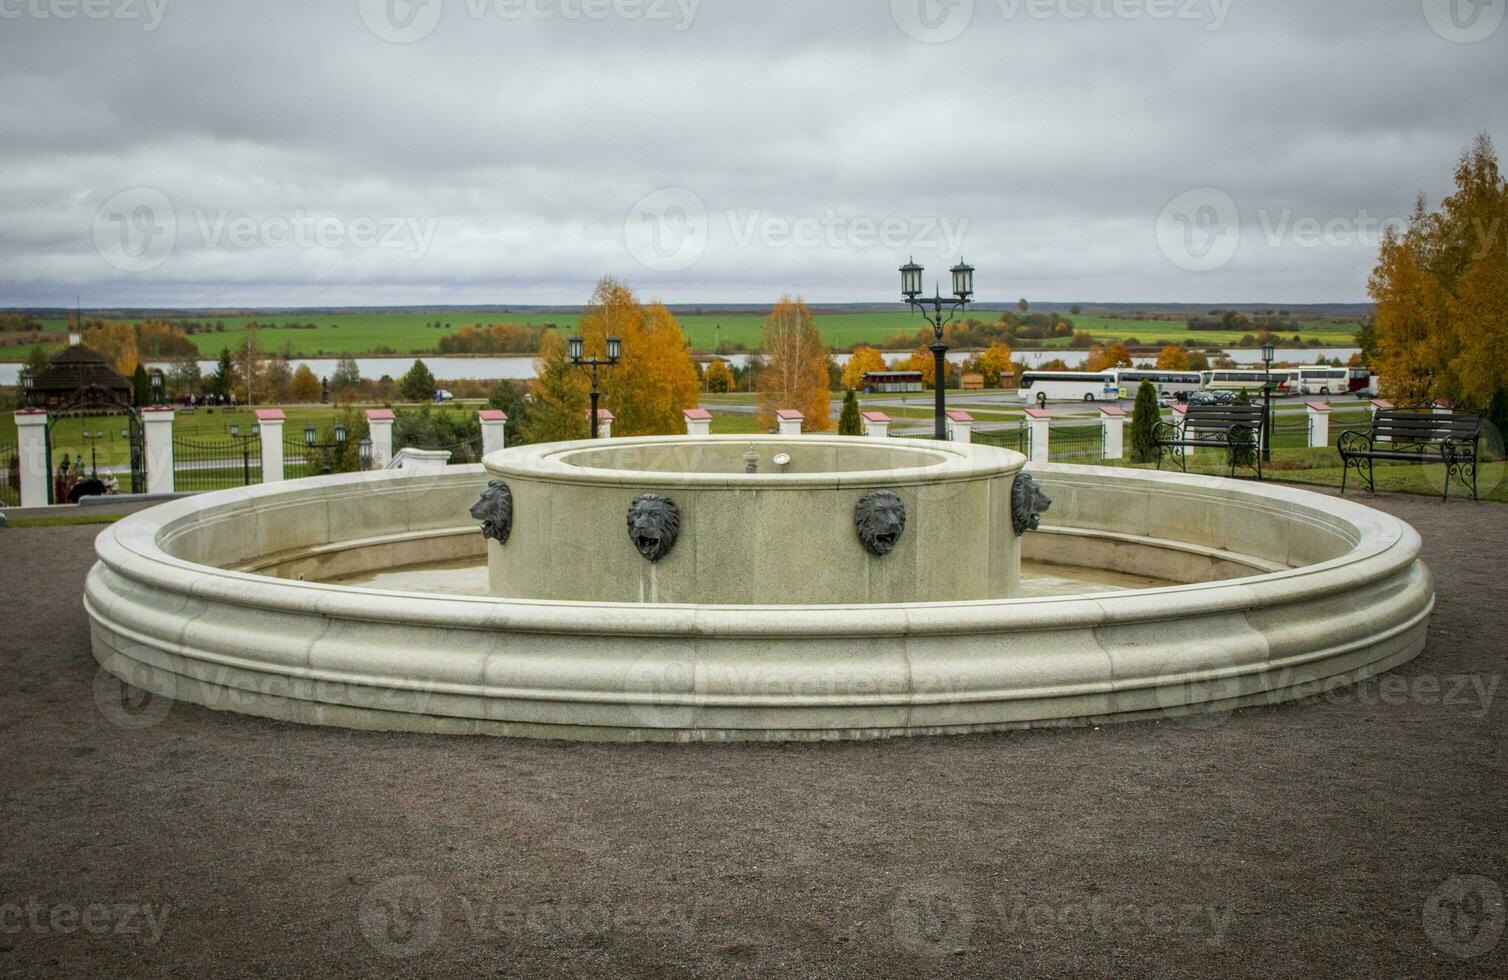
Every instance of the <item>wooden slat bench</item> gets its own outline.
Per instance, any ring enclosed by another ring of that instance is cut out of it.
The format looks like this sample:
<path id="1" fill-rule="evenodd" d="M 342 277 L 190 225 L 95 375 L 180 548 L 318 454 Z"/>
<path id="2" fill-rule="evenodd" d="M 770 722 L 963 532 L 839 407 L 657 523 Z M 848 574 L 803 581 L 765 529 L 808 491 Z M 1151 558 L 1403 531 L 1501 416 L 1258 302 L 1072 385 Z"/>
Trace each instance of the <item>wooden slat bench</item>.
<path id="1" fill-rule="evenodd" d="M 1188 406 L 1182 424 L 1161 421 L 1156 428 L 1154 438 L 1159 449 L 1158 468 L 1162 468 L 1163 458 L 1171 457 L 1177 460 L 1183 470 L 1187 471 L 1187 454 L 1184 449 L 1221 449 L 1227 452 L 1232 477 L 1243 456 L 1248 456 L 1259 480 L 1262 479 L 1261 438 L 1264 411 L 1262 405 L 1210 404 Z"/>
<path id="2" fill-rule="evenodd" d="M 1375 493 L 1373 462 L 1378 459 L 1418 463 L 1443 462 L 1445 469 L 1443 498 L 1448 500 L 1451 480 L 1456 479 L 1471 490 L 1473 500 L 1477 499 L 1477 476 L 1478 448 L 1483 420 L 1480 414 L 1443 412 L 1430 408 L 1378 408 L 1368 430 L 1346 430 L 1338 436 L 1337 448 L 1343 463 L 1342 494 L 1345 492 L 1348 474 L 1353 467 L 1365 481 L 1369 491 Z"/>

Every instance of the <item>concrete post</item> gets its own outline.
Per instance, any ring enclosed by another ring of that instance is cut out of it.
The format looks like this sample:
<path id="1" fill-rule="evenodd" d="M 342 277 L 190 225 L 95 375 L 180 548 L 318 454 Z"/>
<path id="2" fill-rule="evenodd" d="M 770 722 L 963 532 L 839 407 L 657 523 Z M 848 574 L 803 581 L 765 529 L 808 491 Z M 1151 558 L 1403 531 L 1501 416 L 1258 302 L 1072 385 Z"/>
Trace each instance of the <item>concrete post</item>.
<path id="1" fill-rule="evenodd" d="M 1032 462 L 1046 463 L 1050 461 L 1049 445 L 1051 413 L 1047 410 L 1028 407 L 1025 411 L 1030 429 L 1031 444 L 1030 449 Z"/>
<path id="2" fill-rule="evenodd" d="M 776 412 L 779 425 L 779 434 L 783 436 L 797 435 L 801 434 L 804 415 L 799 411 L 791 409 L 781 409 Z"/>
<path id="3" fill-rule="evenodd" d="M 612 428 L 615 416 L 608 410 L 606 409 L 598 409 L 599 437 L 603 439 L 608 439 L 612 438 Z"/>
<path id="4" fill-rule="evenodd" d="M 505 448 L 506 444 L 505 428 L 509 417 L 501 410 L 478 410 L 478 417 L 480 424 L 482 436 L 482 452 L 484 457 Z"/>
<path id="5" fill-rule="evenodd" d="M 947 430 L 950 442 L 971 443 L 971 432 L 975 420 L 968 412 L 957 410 L 951 410 L 946 413 L 947 419 Z"/>
<path id="6" fill-rule="evenodd" d="M 1309 448 L 1323 448 L 1329 445 L 1329 427 L 1331 406 L 1322 402 L 1307 402 L 1306 406 L 1309 423 L 1309 437 L 1308 444 Z"/>
<path id="7" fill-rule="evenodd" d="M 705 436 L 710 435 L 710 425 L 713 415 L 703 408 L 683 409 L 687 433 L 691 436 Z"/>
<path id="8" fill-rule="evenodd" d="M 888 438 L 888 430 L 891 420 L 889 416 L 879 411 L 869 411 L 861 413 L 865 436 L 875 438 Z"/>
<path id="9" fill-rule="evenodd" d="M 261 440 L 262 480 L 264 484 L 282 481 L 284 477 L 284 461 L 283 434 L 285 414 L 280 409 L 258 409 L 254 412 L 258 423 Z"/>
<path id="10" fill-rule="evenodd" d="M 144 428 L 145 448 L 145 461 L 147 477 L 146 492 L 151 493 L 173 493 L 175 483 L 173 443 L 173 424 L 175 413 L 171 406 L 142 408 L 141 415 Z"/>
<path id="11" fill-rule="evenodd" d="M 373 470 L 382 470 L 393 457 L 393 430 L 395 415 L 391 409 L 369 409 L 364 413 L 369 425 L 369 436 L 371 443 L 371 466 Z M 486 438 L 486 428 L 484 424 L 483 428 L 484 446 Z"/>
<path id="12" fill-rule="evenodd" d="M 48 417 L 44 410 L 26 409 L 14 412 L 18 441 L 17 449 L 20 471 L 20 501 L 22 507 L 42 507 L 47 505 L 49 484 L 51 480 L 51 465 L 46 453 L 46 428 Z"/>
<path id="13" fill-rule="evenodd" d="M 1173 408 L 1174 416 L 1174 422 L 1178 439 L 1183 440 L 1187 435 L 1187 405 L 1178 405 Z M 1192 457 L 1195 453 L 1194 447 L 1188 446 L 1180 446 L 1175 450 L 1179 456 Z"/>
<path id="14" fill-rule="evenodd" d="M 1125 411 L 1117 406 L 1100 407 L 1102 431 L 1103 458 L 1107 460 L 1118 460 L 1124 458 L 1124 443 L 1127 415 Z"/>

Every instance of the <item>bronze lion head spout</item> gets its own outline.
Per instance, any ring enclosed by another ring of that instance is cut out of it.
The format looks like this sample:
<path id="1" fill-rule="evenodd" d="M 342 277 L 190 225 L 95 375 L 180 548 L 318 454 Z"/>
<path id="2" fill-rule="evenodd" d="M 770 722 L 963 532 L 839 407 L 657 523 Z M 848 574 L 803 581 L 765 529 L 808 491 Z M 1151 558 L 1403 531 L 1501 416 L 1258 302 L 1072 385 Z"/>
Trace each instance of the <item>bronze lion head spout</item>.
<path id="1" fill-rule="evenodd" d="M 1019 537 L 1023 535 L 1029 530 L 1038 530 L 1040 523 L 1040 516 L 1050 508 L 1052 501 L 1043 491 L 1035 479 L 1028 474 L 1020 474 L 1012 487 L 1012 520 L 1014 533 Z"/>
<path id="2" fill-rule="evenodd" d="M 636 497 L 628 512 L 627 519 L 628 534 L 635 547 L 644 558 L 652 563 L 657 562 L 669 554 L 676 542 L 680 526 L 679 508 L 669 499 L 658 494 L 646 493 Z"/>
<path id="3" fill-rule="evenodd" d="M 889 490 L 876 490 L 864 495 L 856 505 L 854 518 L 858 536 L 862 545 L 871 555 L 882 557 L 888 554 L 895 548 L 906 526 L 906 508 L 898 495 Z"/>
<path id="4" fill-rule="evenodd" d="M 484 538 L 495 540 L 505 545 L 511 532 L 513 517 L 513 500 L 510 488 L 502 481 L 495 480 L 490 482 L 478 501 L 471 506 L 470 513 L 474 519 L 481 521 L 481 530 Z"/>

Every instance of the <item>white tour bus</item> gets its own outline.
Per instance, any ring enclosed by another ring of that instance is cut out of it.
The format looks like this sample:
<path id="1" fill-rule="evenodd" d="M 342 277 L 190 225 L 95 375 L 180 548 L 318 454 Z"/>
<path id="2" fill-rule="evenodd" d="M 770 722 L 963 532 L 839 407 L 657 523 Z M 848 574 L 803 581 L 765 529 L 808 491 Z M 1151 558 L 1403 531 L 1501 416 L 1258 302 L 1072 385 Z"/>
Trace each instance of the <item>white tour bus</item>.
<path id="1" fill-rule="evenodd" d="M 1216 369 L 1202 372 L 1203 390 L 1210 391 L 1239 391 L 1244 389 L 1254 394 L 1261 391 L 1268 375 L 1260 370 Z M 1286 369 L 1271 371 L 1271 379 L 1276 393 L 1287 393 L 1290 389 L 1290 372 Z"/>
<path id="2" fill-rule="evenodd" d="M 1028 403 L 1038 403 L 1040 395 L 1045 395 L 1048 402 L 1078 401 L 1086 402 L 1114 401 L 1120 396 L 1115 372 L 1027 371 L 1022 376 L 1019 389 L 1022 400 Z"/>
<path id="3" fill-rule="evenodd" d="M 1298 377 L 1297 381 L 1299 392 L 1304 395 L 1338 395 L 1347 393 L 1350 389 L 1351 370 L 1347 368 L 1323 367 L 1301 368 L 1297 373 Z"/>
<path id="4" fill-rule="evenodd" d="M 1203 385 L 1203 378 L 1199 372 L 1184 372 L 1149 369 L 1120 369 L 1116 372 L 1119 397 L 1124 399 L 1136 397 L 1140 384 L 1144 381 L 1151 382 L 1160 396 L 1200 390 Z"/>

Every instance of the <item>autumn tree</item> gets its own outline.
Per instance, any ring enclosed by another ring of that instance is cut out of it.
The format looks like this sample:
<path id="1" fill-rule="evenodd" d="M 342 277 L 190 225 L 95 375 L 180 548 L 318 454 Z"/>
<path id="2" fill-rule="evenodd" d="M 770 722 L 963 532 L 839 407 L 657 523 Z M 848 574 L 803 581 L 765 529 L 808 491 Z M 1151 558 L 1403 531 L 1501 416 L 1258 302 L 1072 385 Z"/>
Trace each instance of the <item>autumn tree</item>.
<path id="1" fill-rule="evenodd" d="M 735 383 L 733 374 L 724 360 L 714 360 L 708 366 L 705 373 L 705 379 L 708 391 L 715 393 L 727 393 L 734 390 Z"/>
<path id="2" fill-rule="evenodd" d="M 854 349 L 842 373 L 842 385 L 849 390 L 861 390 L 864 386 L 864 378 L 866 374 L 885 371 L 885 364 L 883 356 L 877 349 L 866 346 L 859 346 Z"/>
<path id="3" fill-rule="evenodd" d="M 307 364 L 300 364 L 298 368 L 294 371 L 288 385 L 287 395 L 289 400 L 296 403 L 316 403 L 320 401 L 321 393 L 320 381 Z"/>
<path id="4" fill-rule="evenodd" d="M 1002 342 L 996 341 L 977 357 L 976 369 L 983 374 L 985 387 L 998 388 L 1002 386 L 1002 379 L 1013 375 L 1012 350 Z"/>
<path id="5" fill-rule="evenodd" d="M 617 365 L 601 376 L 602 405 L 615 413 L 614 434 L 628 436 L 685 433 L 684 410 L 699 404 L 700 384 L 690 349 L 681 326 L 662 303 L 641 304 L 628 285 L 606 276 L 599 282 L 578 325 L 586 356 L 605 357 L 607 337 L 616 336 L 621 340 L 621 357 Z"/>
<path id="6" fill-rule="evenodd" d="M 1133 362 L 1124 343 L 1117 341 L 1101 349 L 1092 349 L 1085 363 L 1085 369 L 1092 372 L 1108 371 L 1120 367 L 1131 367 Z"/>
<path id="7" fill-rule="evenodd" d="M 532 382 L 528 418 L 520 427 L 526 442 L 539 443 L 584 439 L 589 435 L 589 393 L 584 373 L 571 362 L 565 341 L 554 331 L 548 331 L 541 338 L 539 355 L 535 361 L 535 377 Z"/>
<path id="8" fill-rule="evenodd" d="M 429 401 L 433 399 L 437 390 L 437 383 L 433 375 L 421 359 L 416 359 L 412 367 L 399 382 L 399 394 L 408 401 Z"/>
<path id="9" fill-rule="evenodd" d="M 1162 348 L 1156 361 L 1156 368 L 1160 370 L 1177 371 L 1190 371 L 1190 358 L 1188 352 L 1181 347 L 1174 345 L 1170 345 Z"/>
<path id="10" fill-rule="evenodd" d="M 139 362 L 139 353 L 135 330 L 132 324 L 113 322 L 98 322 L 82 333 L 81 343 L 106 357 L 116 372 L 127 378 L 133 375 Z"/>
<path id="11" fill-rule="evenodd" d="M 803 300 L 783 297 L 765 320 L 762 342 L 766 363 L 758 378 L 759 401 L 758 418 L 760 426 L 767 430 L 776 428 L 776 411 L 782 409 L 796 409 L 804 414 L 803 432 L 833 431 L 828 382 L 828 354 L 815 327 L 811 314 Z"/>

